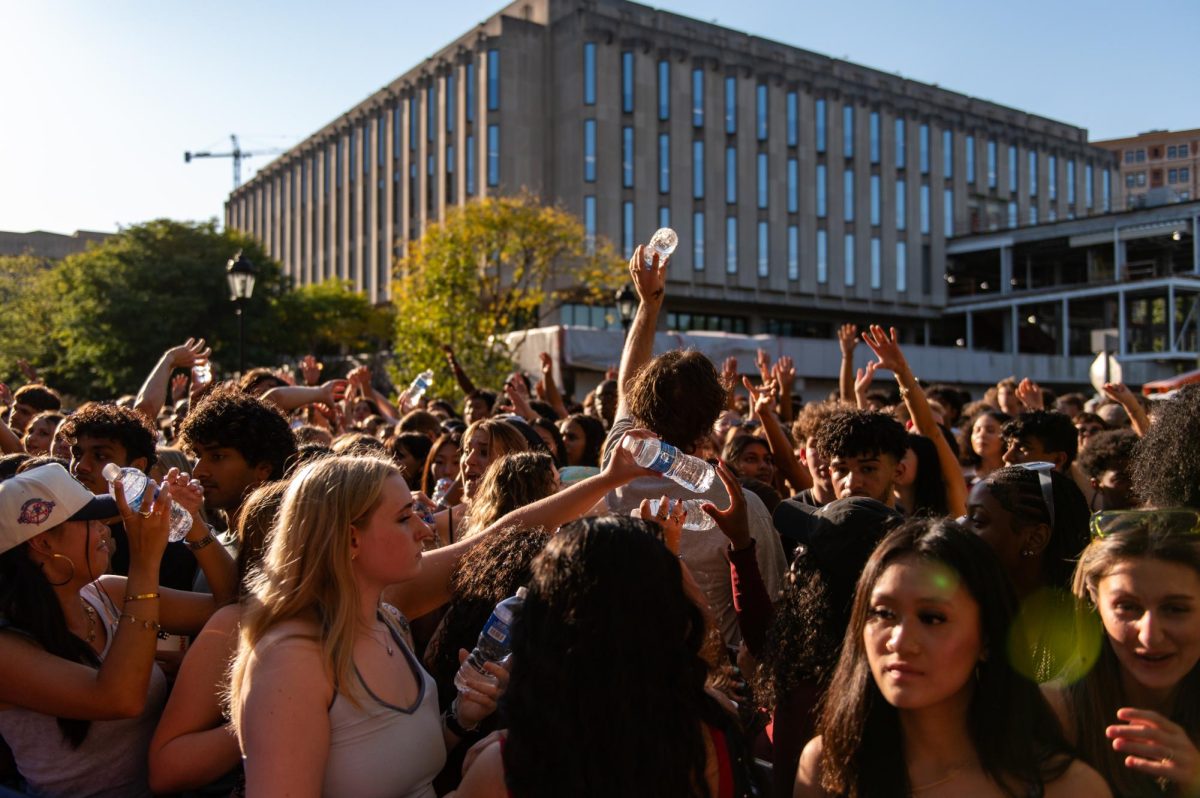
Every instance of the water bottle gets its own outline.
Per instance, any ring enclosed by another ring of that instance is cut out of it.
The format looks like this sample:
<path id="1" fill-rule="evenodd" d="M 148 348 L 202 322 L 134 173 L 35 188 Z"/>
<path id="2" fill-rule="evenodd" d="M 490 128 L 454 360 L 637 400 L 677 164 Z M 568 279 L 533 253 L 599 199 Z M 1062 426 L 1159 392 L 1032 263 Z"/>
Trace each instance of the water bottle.
<path id="1" fill-rule="evenodd" d="M 442 507 L 446 506 L 446 501 L 456 481 L 448 477 L 444 477 L 437 480 L 431 500 L 436 507 Z"/>
<path id="2" fill-rule="evenodd" d="M 660 265 L 674 252 L 678 244 L 678 236 L 673 229 L 664 227 L 659 229 L 655 232 L 647 246 L 643 250 L 643 256 L 645 268 L 653 268 L 653 253 L 658 252 Z"/>
<path id="3" fill-rule="evenodd" d="M 130 509 L 139 511 L 144 499 L 144 493 L 150 480 L 144 473 L 137 469 L 129 467 L 121 467 L 114 463 L 109 463 L 102 469 L 102 475 L 110 484 L 110 491 L 115 497 L 115 489 L 111 486 L 119 481 L 124 489 L 125 497 Z M 192 526 L 191 514 L 172 499 L 170 511 L 170 524 L 168 538 L 170 542 L 182 541 Z M 159 493 L 156 488 L 155 497 Z"/>
<path id="4" fill-rule="evenodd" d="M 401 398 L 401 404 L 405 407 L 410 407 L 415 405 L 420 400 L 431 385 L 433 381 L 433 371 L 426 369 L 417 375 L 417 376 L 406 390 Z"/>
<path id="5" fill-rule="evenodd" d="M 626 436 L 622 442 L 622 446 L 631 452 L 638 465 L 655 471 L 696 493 L 702 493 L 708 490 L 716 476 L 715 469 L 702 459 L 682 453 L 679 449 L 670 444 L 655 438 L 642 439 Z"/>
<path id="6" fill-rule="evenodd" d="M 668 499 L 670 506 L 668 512 L 681 504 L 686 513 L 683 529 L 697 531 L 709 530 L 716 527 L 716 523 L 712 517 L 702 509 L 704 501 L 697 499 L 690 499 L 682 500 Z M 650 512 L 655 515 L 659 513 L 661 502 L 661 498 L 649 499 Z M 640 509 L 634 509 L 631 513 L 632 517 L 641 518 Z"/>
<path id="7" fill-rule="evenodd" d="M 482 679 L 494 685 L 499 681 L 484 669 L 486 662 L 501 662 L 509 656 L 511 645 L 511 630 L 513 619 L 523 605 L 528 589 L 522 586 L 518 588 L 515 596 L 506 599 L 497 604 L 482 631 L 475 647 L 461 666 L 454 679 L 455 686 L 461 691 L 470 688 L 471 679 Z"/>
<path id="8" fill-rule="evenodd" d="M 192 367 L 192 378 L 193 382 L 196 387 L 202 387 L 208 385 L 212 380 L 212 373 L 211 364 L 207 360 Z"/>

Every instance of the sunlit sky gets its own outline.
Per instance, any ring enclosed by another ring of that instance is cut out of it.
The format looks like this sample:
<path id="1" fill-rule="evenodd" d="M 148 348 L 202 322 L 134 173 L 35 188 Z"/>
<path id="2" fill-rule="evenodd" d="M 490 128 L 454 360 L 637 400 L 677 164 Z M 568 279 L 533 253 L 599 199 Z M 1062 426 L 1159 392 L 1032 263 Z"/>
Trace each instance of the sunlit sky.
<path id="1" fill-rule="evenodd" d="M 228 151 L 230 133 L 238 133 L 244 150 L 290 147 L 504 6 L 499 0 L 290 2 L 214 0 L 203 2 L 0 0 L 0 230 L 108 230 L 154 218 L 219 219 L 233 180 L 230 158 L 183 162 L 184 150 Z M 1001 3 L 955 0 L 859 0 L 849 3 L 790 0 L 671 0 L 654 6 L 927 82 L 1087 128 L 1093 140 L 1127 136 L 1153 128 L 1200 128 L 1200 86 L 1193 61 L 1200 11 L 1198 0 L 1150 0 L 1136 4 L 1114 0 L 1011 0 Z M 244 162 L 244 181 L 272 158 L 266 154 Z"/>

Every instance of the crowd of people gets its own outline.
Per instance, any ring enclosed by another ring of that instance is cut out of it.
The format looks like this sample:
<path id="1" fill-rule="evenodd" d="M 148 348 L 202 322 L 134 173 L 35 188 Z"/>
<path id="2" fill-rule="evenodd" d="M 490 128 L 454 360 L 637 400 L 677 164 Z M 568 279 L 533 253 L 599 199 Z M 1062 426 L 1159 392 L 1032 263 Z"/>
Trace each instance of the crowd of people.
<path id="1" fill-rule="evenodd" d="M 25 363 L 27 384 L 0 397 L 0 795 L 63 796 L 655 796 L 1200 796 L 1200 386 L 1150 406 L 1121 383 L 1105 385 L 1102 396 L 1057 395 L 1027 379 L 1003 379 L 978 398 L 953 385 L 925 385 L 912 372 L 894 330 L 845 324 L 837 333 L 842 362 L 834 395 L 803 402 L 790 358 L 714 362 L 696 350 L 653 351 L 666 291 L 666 264 L 637 250 L 628 267 L 639 301 L 618 367 L 579 402 L 556 384 L 549 354 L 536 375 L 515 371 L 496 389 L 475 385 L 449 347 L 444 352 L 463 398 L 385 395 L 366 366 L 329 380 L 311 355 L 291 372 L 258 367 L 225 384 L 204 379 L 210 349 L 199 339 L 166 350 L 137 395 L 71 407 Z M 637 462 L 628 443 L 653 438 L 708 462 L 716 477 L 698 493 Z M 512 628 L 510 656 L 477 669 L 463 665 L 494 607 L 525 588 Z M 136 497 L 104 475 L 109 464 L 144 473 L 152 482 Z M 191 520 L 183 540 L 168 542 L 173 514 Z M 866 368 L 854 368 L 858 346 L 873 356 Z"/>

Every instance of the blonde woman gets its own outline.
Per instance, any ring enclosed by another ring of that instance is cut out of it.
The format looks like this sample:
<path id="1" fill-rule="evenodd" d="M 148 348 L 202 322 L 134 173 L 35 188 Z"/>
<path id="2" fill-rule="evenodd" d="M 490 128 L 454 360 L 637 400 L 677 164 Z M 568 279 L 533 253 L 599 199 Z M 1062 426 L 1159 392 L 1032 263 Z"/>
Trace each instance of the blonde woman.
<path id="1" fill-rule="evenodd" d="M 462 503 L 435 514 L 434 527 L 437 542 L 453 543 L 463 537 L 468 523 L 465 517 L 469 512 L 478 493 L 485 474 L 492 463 L 507 454 L 528 451 L 530 447 L 523 435 L 509 423 L 499 419 L 487 418 L 470 424 L 462 435 L 457 479 L 462 491 Z"/>

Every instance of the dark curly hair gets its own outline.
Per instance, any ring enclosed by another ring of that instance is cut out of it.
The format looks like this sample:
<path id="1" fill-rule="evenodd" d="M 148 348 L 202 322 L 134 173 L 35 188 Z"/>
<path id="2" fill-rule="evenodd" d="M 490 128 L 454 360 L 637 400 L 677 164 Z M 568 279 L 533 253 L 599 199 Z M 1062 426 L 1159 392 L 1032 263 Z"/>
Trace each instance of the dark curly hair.
<path id="1" fill-rule="evenodd" d="M 1128 473 L 1131 466 L 1135 448 L 1139 438 L 1132 430 L 1120 429 L 1097 433 L 1079 455 L 1078 464 L 1083 473 L 1091 478 L 1100 479 L 1105 472 L 1109 470 Z"/>
<path id="2" fill-rule="evenodd" d="M 791 429 L 793 441 L 798 445 L 805 445 L 816 433 L 830 417 L 846 409 L 846 405 L 833 401 L 825 401 L 823 402 L 812 402 L 804 405 L 793 424 Z"/>
<path id="3" fill-rule="evenodd" d="M 38 411 L 59 411 L 62 407 L 62 401 L 58 392 L 40 383 L 26 384 L 18 389 L 13 396 L 13 404 L 24 404 Z"/>
<path id="4" fill-rule="evenodd" d="M 726 402 L 726 393 L 713 363 L 702 353 L 692 350 L 673 350 L 660 355 L 644 365 L 633 378 L 625 396 L 626 406 L 634 419 L 667 442 L 686 451 L 691 449 L 701 437 L 709 432 Z"/>
<path id="5" fill-rule="evenodd" d="M 1146 435 L 1136 443 L 1130 472 L 1135 494 L 1148 505 L 1154 507 L 1173 507 L 1186 506 L 1200 509 L 1200 448 L 1195 444 L 1200 438 L 1200 385 L 1190 385 L 1180 389 L 1172 399 L 1157 404 L 1153 417 L 1154 421 Z"/>
<path id="6" fill-rule="evenodd" d="M 1063 452 L 1068 456 L 1064 468 L 1070 466 L 1078 454 L 1078 433 L 1069 417 L 1060 412 L 1047 410 L 1022 412 L 1014 419 L 1005 424 L 1002 430 L 1002 436 L 1006 443 L 1013 440 L 1021 441 L 1033 438 L 1039 441 L 1046 452 Z"/>
<path id="7" fill-rule="evenodd" d="M 156 463 L 156 432 L 147 420 L 135 411 L 109 403 L 89 402 L 79 408 L 63 422 L 58 431 L 73 447 L 84 436 L 109 440 L 117 443 L 125 449 L 130 462 L 139 458 L 146 458 L 146 471 Z"/>
<path id="8" fill-rule="evenodd" d="M 913 487 L 915 499 L 914 506 L 908 509 L 910 515 L 921 515 L 929 517 L 940 517 L 949 514 L 946 493 L 946 484 L 943 478 L 936 444 L 928 437 L 911 432 L 907 437 L 908 446 L 913 450 L 915 456 L 917 472 Z"/>
<path id="9" fill-rule="evenodd" d="M 179 437 L 185 447 L 212 446 L 233 448 L 252 466 L 267 462 L 271 467 L 270 480 L 283 478 L 288 460 L 296 453 L 296 444 L 287 420 L 277 408 L 237 388 L 221 387 L 211 392 L 189 413 L 181 427 Z"/>
<path id="10" fill-rule="evenodd" d="M 832 414 L 814 433 L 814 448 L 824 457 L 831 460 L 836 457 L 855 457 L 871 454 L 889 454 L 898 462 L 902 460 L 908 448 L 908 434 L 902 425 L 891 416 L 880 412 L 855 409 L 848 409 Z"/>

